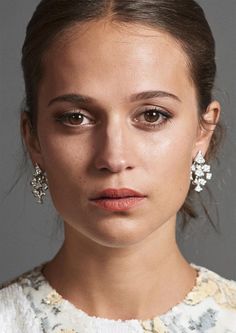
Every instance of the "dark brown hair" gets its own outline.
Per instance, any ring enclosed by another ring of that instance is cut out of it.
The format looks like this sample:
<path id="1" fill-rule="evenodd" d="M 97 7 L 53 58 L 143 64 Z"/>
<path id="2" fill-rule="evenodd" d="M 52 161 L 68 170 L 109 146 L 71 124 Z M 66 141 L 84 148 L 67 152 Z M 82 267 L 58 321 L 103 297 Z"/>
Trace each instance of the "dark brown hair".
<path id="1" fill-rule="evenodd" d="M 41 0 L 28 25 L 26 36 L 22 51 L 22 66 L 24 75 L 26 94 L 26 100 L 25 111 L 27 111 L 33 128 L 36 128 L 37 114 L 37 93 L 40 80 L 43 74 L 42 61 L 44 55 L 54 41 L 66 30 L 75 24 L 98 20 L 104 18 L 120 23 L 136 23 L 159 29 L 169 33 L 176 39 L 186 53 L 189 64 L 189 72 L 192 80 L 196 88 L 199 110 L 199 123 L 204 126 L 203 114 L 212 100 L 212 92 L 214 85 L 216 72 L 215 53 L 215 42 L 211 30 L 201 7 L 193 0 Z M 213 134 L 206 156 L 207 161 L 215 156 L 221 142 L 223 131 L 223 126 L 219 121 Z M 191 203 L 191 198 L 193 194 L 193 187 L 191 185 L 185 202 L 179 212 L 182 213 L 184 225 L 190 217 L 195 218 L 198 216 Z M 203 206 L 205 211 L 211 223 L 214 225 L 208 213 L 207 209 Z"/>

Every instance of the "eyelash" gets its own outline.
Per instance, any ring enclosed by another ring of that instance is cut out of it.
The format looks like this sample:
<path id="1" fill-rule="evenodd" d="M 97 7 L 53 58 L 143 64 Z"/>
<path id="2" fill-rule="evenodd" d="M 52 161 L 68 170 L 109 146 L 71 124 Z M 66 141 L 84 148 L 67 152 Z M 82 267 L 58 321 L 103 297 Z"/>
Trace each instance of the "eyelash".
<path id="1" fill-rule="evenodd" d="M 68 112 L 63 114 L 59 116 L 56 116 L 56 121 L 57 121 L 63 124 L 66 122 L 64 121 L 69 121 L 73 119 L 73 117 L 82 116 L 82 118 L 84 118 L 91 119 L 82 113 L 83 112 L 75 111 L 73 112 Z M 88 126 L 86 125 L 80 125 L 82 124 L 75 125 L 71 124 L 66 126 L 74 127 L 83 126 Z"/>
<path id="2" fill-rule="evenodd" d="M 160 122 L 162 123 L 154 124 L 147 122 L 145 126 L 149 127 L 150 128 L 160 128 L 164 126 L 167 122 L 170 122 L 173 116 L 170 113 L 166 112 L 159 108 L 155 107 L 149 107 L 141 113 L 138 115 L 144 115 L 148 113 L 149 112 L 155 112 L 164 119 Z"/>
<path id="3" fill-rule="evenodd" d="M 138 115 L 138 116 L 147 114 L 149 112 L 155 112 L 165 120 L 162 120 L 161 123 L 155 124 L 153 124 L 148 122 L 143 126 L 150 128 L 160 128 L 164 126 L 167 122 L 170 122 L 173 116 L 170 113 L 166 112 L 159 108 L 155 107 L 149 107 Z M 79 111 L 75 111 L 73 112 L 68 112 L 56 117 L 56 121 L 60 122 L 61 124 L 65 124 L 66 121 L 69 121 L 73 119 L 73 117 L 81 116 L 83 118 L 91 119 Z M 83 126 L 89 126 L 80 124 L 76 125 L 71 124 L 66 126 L 74 127 Z M 138 122 L 137 117 L 135 118 L 135 122 Z"/>

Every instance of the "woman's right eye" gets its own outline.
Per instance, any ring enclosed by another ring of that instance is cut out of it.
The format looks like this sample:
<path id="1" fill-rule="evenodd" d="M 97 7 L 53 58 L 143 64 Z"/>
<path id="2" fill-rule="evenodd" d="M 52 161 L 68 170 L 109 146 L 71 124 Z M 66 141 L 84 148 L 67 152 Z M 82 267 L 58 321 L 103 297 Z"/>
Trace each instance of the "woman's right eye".
<path id="1" fill-rule="evenodd" d="M 91 124 L 91 122 L 95 123 L 91 119 L 80 112 L 68 112 L 56 117 L 56 120 L 61 123 L 67 126 L 75 127 L 82 126 L 86 126 Z M 83 120 L 88 120 L 86 121 Z"/>

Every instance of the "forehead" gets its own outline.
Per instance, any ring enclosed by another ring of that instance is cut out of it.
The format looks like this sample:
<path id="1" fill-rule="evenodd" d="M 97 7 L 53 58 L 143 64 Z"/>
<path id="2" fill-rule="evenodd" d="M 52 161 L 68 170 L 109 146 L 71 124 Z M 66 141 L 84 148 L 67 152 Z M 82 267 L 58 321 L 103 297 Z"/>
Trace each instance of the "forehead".
<path id="1" fill-rule="evenodd" d="M 71 50 L 74 54 L 76 48 L 81 59 L 84 54 L 88 57 L 95 58 L 100 51 L 105 56 L 109 54 L 115 56 L 116 53 L 117 57 L 125 51 L 125 52 L 129 51 L 129 55 L 136 55 L 137 60 L 149 51 L 149 55 L 157 59 L 163 52 L 167 56 L 167 52 L 171 50 L 174 57 L 169 56 L 177 61 L 181 58 L 182 64 L 187 66 L 188 58 L 186 54 L 176 39 L 168 33 L 157 28 L 153 28 L 138 24 L 132 24 L 112 22 L 105 20 L 99 20 L 101 21 L 78 24 L 78 23 L 73 25 L 57 36 L 49 49 L 46 53 L 46 59 L 53 54 L 61 57 L 69 55 Z M 96 49 L 96 52 L 92 54 L 88 51 Z"/>
<path id="2" fill-rule="evenodd" d="M 111 22 L 104 20 L 100 21 L 73 25 L 70 29 L 66 30 L 54 42 L 46 53 L 43 62 L 44 73 L 43 78 L 49 80 L 53 84 L 55 89 L 63 86 L 65 87 L 71 84 L 71 89 L 74 89 L 72 81 L 76 81 L 77 86 L 84 88 L 89 84 L 89 88 L 92 92 L 94 87 L 103 86 L 104 89 L 114 87 L 128 91 L 130 85 L 135 90 L 149 89 L 148 85 L 153 85 L 160 84 L 162 89 L 173 89 L 179 91 L 186 85 L 193 88 L 188 63 L 188 57 L 176 39 L 167 33 L 160 30 L 137 24 L 127 24 Z"/>

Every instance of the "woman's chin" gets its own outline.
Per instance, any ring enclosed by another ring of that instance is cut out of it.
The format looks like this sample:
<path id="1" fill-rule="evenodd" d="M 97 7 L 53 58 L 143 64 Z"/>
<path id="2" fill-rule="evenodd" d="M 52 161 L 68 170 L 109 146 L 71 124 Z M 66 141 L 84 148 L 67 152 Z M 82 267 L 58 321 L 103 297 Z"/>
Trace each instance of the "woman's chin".
<path id="1" fill-rule="evenodd" d="M 122 217 L 123 218 L 103 221 L 100 221 L 100 223 L 96 223 L 90 224 L 90 228 L 83 228 L 83 230 L 80 229 L 79 232 L 81 234 L 86 238 L 94 242 L 103 246 L 114 248 L 123 248 L 131 246 L 143 241 L 144 238 L 148 236 L 151 232 L 147 227 L 147 225 L 140 225 L 136 219 L 136 221 L 131 219 Z"/>

